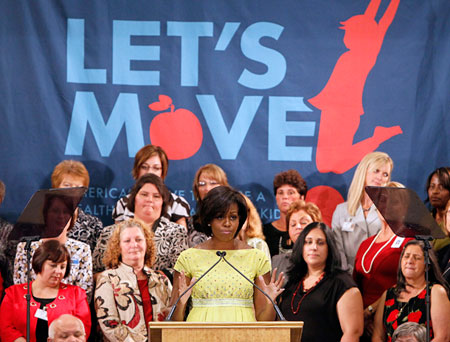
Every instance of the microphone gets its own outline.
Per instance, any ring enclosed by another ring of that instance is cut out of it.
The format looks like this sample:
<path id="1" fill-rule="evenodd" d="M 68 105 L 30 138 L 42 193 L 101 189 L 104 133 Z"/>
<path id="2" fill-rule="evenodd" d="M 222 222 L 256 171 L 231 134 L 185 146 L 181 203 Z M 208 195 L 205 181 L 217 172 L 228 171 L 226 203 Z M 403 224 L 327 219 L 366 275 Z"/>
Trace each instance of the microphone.
<path id="1" fill-rule="evenodd" d="M 277 315 L 281 321 L 286 321 L 279 308 L 276 303 L 272 300 L 268 294 L 259 287 L 252 281 L 249 279 L 233 265 L 225 258 L 226 254 L 226 252 L 225 251 L 219 252 L 219 250 L 216 254 L 222 257 L 224 261 L 236 271 L 245 279 L 249 282 L 267 297 L 272 304 L 275 310 Z"/>
<path id="2" fill-rule="evenodd" d="M 204 273 L 192 284 L 178 297 L 170 312 L 166 319 L 166 321 L 171 321 L 171 319 L 178 304 L 178 303 L 183 296 L 195 285 L 207 274 L 223 259 L 226 254 L 226 252 L 222 252 L 218 251 L 217 250 L 216 255 L 219 256 L 219 260 L 218 260 Z"/>

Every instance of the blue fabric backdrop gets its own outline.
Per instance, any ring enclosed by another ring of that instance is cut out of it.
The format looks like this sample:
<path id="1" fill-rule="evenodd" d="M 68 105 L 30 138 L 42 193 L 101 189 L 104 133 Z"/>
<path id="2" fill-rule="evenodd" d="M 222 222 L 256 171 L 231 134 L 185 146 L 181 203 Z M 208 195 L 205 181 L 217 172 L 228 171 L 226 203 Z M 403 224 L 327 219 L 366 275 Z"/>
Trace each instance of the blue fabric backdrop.
<path id="1" fill-rule="evenodd" d="M 0 123 L 0 177 L 7 186 L 6 198 L 0 209 L 0 215 L 14 222 L 36 189 L 50 187 L 50 175 L 54 166 L 63 159 L 80 159 L 87 167 L 91 176 L 90 188 L 80 206 L 109 224 L 112 205 L 134 184 L 130 173 L 135 152 L 145 144 L 169 138 L 164 148 L 172 152 L 166 184 L 193 204 L 192 181 L 197 167 L 210 162 L 223 166 L 232 185 L 248 194 L 260 210 L 263 221 L 271 221 L 278 216 L 272 192 L 272 176 L 284 169 L 295 168 L 304 176 L 310 188 L 327 185 L 345 197 L 359 153 L 380 150 L 390 154 L 395 164 L 392 178 L 415 190 L 425 199 L 425 177 L 438 166 L 449 165 L 450 97 L 450 2 L 446 0 L 339 0 L 284 0 L 270 1 L 250 0 L 79 1 L 1 1 L 0 22 Z M 162 112 L 152 111 L 147 105 L 158 101 L 160 95 L 170 96 L 174 106 L 174 116 L 160 116 Z M 380 138 L 381 142 L 359 149 L 356 143 L 377 136 L 377 126 L 393 127 L 392 137 Z M 321 105 L 312 105 L 309 99 L 330 88 Z M 352 134 L 351 122 L 359 119 Z M 350 144 L 341 143 L 341 138 L 350 138 Z M 148 134 L 152 123 L 155 133 Z"/>

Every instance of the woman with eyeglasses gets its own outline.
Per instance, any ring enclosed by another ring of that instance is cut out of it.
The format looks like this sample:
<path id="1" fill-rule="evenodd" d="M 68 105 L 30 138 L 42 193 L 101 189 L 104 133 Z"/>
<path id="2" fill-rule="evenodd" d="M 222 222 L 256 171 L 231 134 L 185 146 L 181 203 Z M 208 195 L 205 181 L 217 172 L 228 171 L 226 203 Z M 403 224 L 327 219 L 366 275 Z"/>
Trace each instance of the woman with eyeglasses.
<path id="1" fill-rule="evenodd" d="M 200 167 L 197 171 L 194 178 L 193 188 L 194 196 L 198 206 L 210 190 L 221 185 L 229 186 L 226 173 L 222 168 L 217 165 L 213 164 L 207 164 Z"/>
<path id="2" fill-rule="evenodd" d="M 207 164 L 200 167 L 197 171 L 194 177 L 193 188 L 193 192 L 196 203 L 196 208 L 198 209 L 207 193 L 212 189 L 219 186 L 229 186 L 225 171 L 217 165 L 213 164 Z M 202 231 L 197 212 L 191 219 L 188 224 L 190 232 L 189 246 L 193 247 L 203 242 L 208 238 Z"/>
<path id="3" fill-rule="evenodd" d="M 169 162 L 166 154 L 161 147 L 153 145 L 146 145 L 139 150 L 135 155 L 134 164 L 132 171 L 132 176 L 136 181 L 142 176 L 150 173 L 158 176 L 164 181 L 167 175 Z M 190 207 L 188 202 L 182 197 L 170 192 L 169 204 L 165 217 L 171 221 L 187 227 L 187 221 L 190 215 Z M 117 202 L 113 212 L 112 217 L 115 221 L 117 223 L 126 219 L 134 217 L 134 213 L 130 211 L 127 207 L 130 195 L 129 194 L 125 197 L 123 197 Z"/>

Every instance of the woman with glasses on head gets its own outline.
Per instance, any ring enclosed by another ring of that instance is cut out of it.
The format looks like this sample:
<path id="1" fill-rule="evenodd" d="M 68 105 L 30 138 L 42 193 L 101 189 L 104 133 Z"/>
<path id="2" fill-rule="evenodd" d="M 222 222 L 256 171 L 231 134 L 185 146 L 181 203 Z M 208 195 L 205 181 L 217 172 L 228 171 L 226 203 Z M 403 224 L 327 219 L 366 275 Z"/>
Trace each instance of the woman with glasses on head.
<path id="1" fill-rule="evenodd" d="M 157 175 L 164 181 L 167 175 L 169 162 L 166 154 L 161 147 L 153 145 L 146 145 L 136 153 L 132 173 L 133 178 L 137 181 L 142 176 L 149 173 Z M 190 216 L 190 207 L 188 202 L 182 197 L 170 192 L 169 205 L 164 216 L 171 221 L 187 227 L 187 221 Z M 125 219 L 134 217 L 134 213 L 127 208 L 130 194 L 125 197 L 122 197 L 116 204 L 112 216 L 116 223 L 125 220 Z"/>

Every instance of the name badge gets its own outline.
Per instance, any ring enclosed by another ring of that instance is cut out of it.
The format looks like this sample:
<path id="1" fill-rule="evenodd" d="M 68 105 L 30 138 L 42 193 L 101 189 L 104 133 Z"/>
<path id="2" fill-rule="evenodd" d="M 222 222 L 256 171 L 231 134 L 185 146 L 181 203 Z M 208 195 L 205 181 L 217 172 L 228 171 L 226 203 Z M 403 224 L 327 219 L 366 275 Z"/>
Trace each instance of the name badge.
<path id="1" fill-rule="evenodd" d="M 354 230 L 355 225 L 354 223 L 350 221 L 345 221 L 347 222 L 344 222 L 342 227 L 342 231 L 351 232 L 355 231 Z"/>
<path id="2" fill-rule="evenodd" d="M 78 265 L 80 263 L 79 259 L 74 258 L 72 259 L 71 260 L 71 264 L 74 265 Z"/>
<path id="3" fill-rule="evenodd" d="M 46 320 L 46 321 L 48 320 L 47 315 L 47 311 L 43 310 L 39 308 L 36 312 L 35 315 L 35 317 L 39 319 Z"/>
<path id="4" fill-rule="evenodd" d="M 405 239 L 406 238 L 397 236 L 391 246 L 391 248 L 400 248 L 402 244 Z"/>

